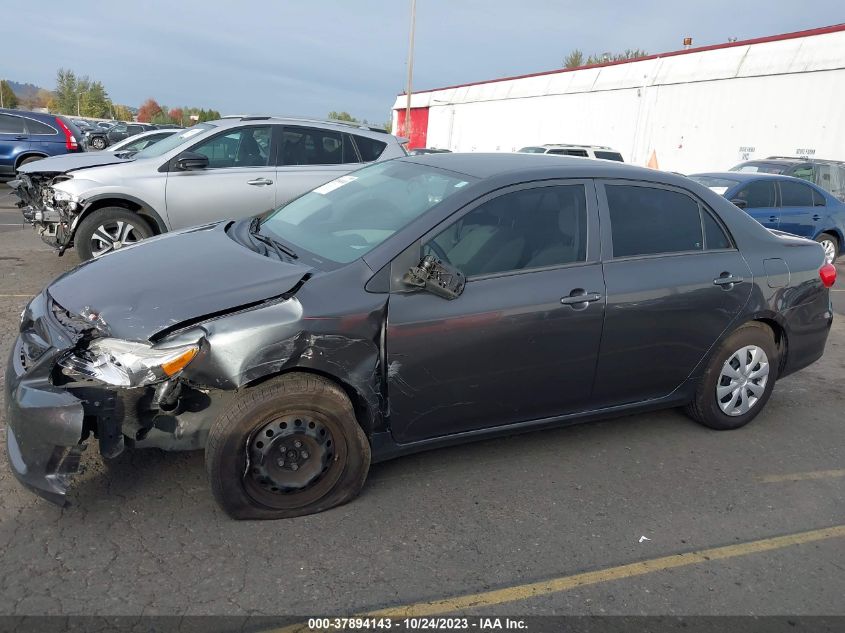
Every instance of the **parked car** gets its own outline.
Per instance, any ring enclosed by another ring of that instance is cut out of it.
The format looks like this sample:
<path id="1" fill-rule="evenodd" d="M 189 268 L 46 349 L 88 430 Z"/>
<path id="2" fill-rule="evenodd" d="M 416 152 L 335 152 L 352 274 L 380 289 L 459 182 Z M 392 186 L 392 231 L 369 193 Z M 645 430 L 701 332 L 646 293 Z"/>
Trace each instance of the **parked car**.
<path id="1" fill-rule="evenodd" d="M 21 166 L 48 156 L 84 151 L 79 142 L 83 135 L 72 121 L 66 117 L 11 109 L 0 109 L 0 177 L 12 177 Z"/>
<path id="2" fill-rule="evenodd" d="M 684 177 L 612 162 L 501 153 L 420 155 L 375 164 L 320 186 L 262 218 L 220 222 L 169 234 L 81 266 L 54 281 L 25 308 L 6 374 L 7 460 L 20 480 L 38 494 L 61 504 L 85 443 L 94 434 L 106 459 L 130 445 L 171 450 L 204 449 L 210 486 L 218 502 L 234 518 L 282 518 L 318 512 L 352 499 L 364 484 L 370 464 L 428 448 L 639 411 L 682 406 L 693 419 L 714 429 L 736 429 L 762 412 L 777 380 L 821 358 L 832 321 L 829 289 L 837 276 L 818 243 L 765 229 L 719 195 Z"/>
<path id="3" fill-rule="evenodd" d="M 813 183 L 819 186 L 841 201 L 845 201 L 845 161 L 841 161 L 821 159 L 810 159 L 798 157 L 772 156 L 766 159 L 745 161 L 733 167 L 730 171 L 757 173 L 767 173 L 797 177 Z"/>
<path id="4" fill-rule="evenodd" d="M 815 240 L 823 246 L 827 262 L 833 263 L 839 256 L 845 235 L 845 204 L 821 188 L 797 178 L 754 172 L 723 172 L 690 175 L 692 179 L 724 196 L 764 226 Z"/>
<path id="5" fill-rule="evenodd" d="M 148 124 L 120 122 L 106 129 L 94 130 L 87 133 L 85 137 L 86 143 L 89 147 L 95 150 L 102 150 L 113 144 L 140 133 L 157 129 L 156 126 Z"/>
<path id="6" fill-rule="evenodd" d="M 162 140 L 171 136 L 180 130 L 177 128 L 162 128 L 158 127 L 155 129 L 136 134 L 114 144 L 109 146 L 106 151 L 125 157 L 130 157 L 142 150 L 153 145 Z"/>
<path id="7" fill-rule="evenodd" d="M 524 147 L 519 150 L 520 153 L 532 153 L 571 156 L 587 158 L 594 158 L 624 162 L 622 155 L 618 152 L 605 146 L 562 144 L 548 144 L 540 146 L 532 146 Z"/>
<path id="8" fill-rule="evenodd" d="M 366 163 L 406 155 L 400 140 L 386 132 L 341 123 L 270 117 L 241 117 L 197 124 L 137 153 L 133 162 L 104 159 L 95 166 L 58 172 L 53 165 L 45 169 L 25 169 L 14 184 L 25 218 L 33 223 L 44 240 L 62 252 L 74 243 L 81 259 L 86 260 L 159 233 L 228 218 L 243 218 L 269 210 Z"/>

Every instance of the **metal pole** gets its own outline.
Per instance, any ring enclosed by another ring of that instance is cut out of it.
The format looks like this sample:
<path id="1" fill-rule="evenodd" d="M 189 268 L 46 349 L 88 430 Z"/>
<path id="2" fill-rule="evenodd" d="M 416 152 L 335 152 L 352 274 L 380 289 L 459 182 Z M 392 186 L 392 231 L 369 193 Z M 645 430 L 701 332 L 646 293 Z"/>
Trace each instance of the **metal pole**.
<path id="1" fill-rule="evenodd" d="M 411 12 L 409 40 L 409 47 L 407 67 L 408 71 L 407 76 L 406 98 L 405 127 L 404 133 L 406 137 L 411 138 L 411 98 L 412 86 L 413 64 L 415 25 L 416 0 L 411 0 Z"/>
<path id="2" fill-rule="evenodd" d="M 3 90 L 2 90 L 4 81 L 0 80 L 0 108 L 4 108 L 5 107 L 3 101 Z"/>

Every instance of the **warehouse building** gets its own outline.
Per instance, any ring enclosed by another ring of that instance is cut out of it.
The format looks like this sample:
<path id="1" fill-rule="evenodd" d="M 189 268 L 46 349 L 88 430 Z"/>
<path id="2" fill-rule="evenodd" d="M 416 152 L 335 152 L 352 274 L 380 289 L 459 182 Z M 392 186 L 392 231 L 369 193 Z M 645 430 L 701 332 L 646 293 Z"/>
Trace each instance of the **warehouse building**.
<path id="1" fill-rule="evenodd" d="M 631 61 L 600 64 L 574 69 L 562 69 L 412 93 L 410 131 L 405 130 L 406 95 L 398 95 L 394 107 L 394 129 L 411 139 L 410 147 L 429 147 L 468 152 L 510 152 L 526 146 L 554 143 L 605 145 L 620 151 L 626 161 L 686 173 L 729 168 L 741 160 L 779 155 L 845 160 L 845 24 L 810 30 L 669 52 Z"/>

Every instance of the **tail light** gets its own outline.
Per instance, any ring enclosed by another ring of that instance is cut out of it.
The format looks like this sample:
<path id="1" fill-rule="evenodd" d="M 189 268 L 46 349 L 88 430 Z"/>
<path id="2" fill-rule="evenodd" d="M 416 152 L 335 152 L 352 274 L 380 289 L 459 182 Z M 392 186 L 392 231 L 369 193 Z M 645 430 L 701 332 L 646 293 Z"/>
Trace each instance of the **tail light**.
<path id="1" fill-rule="evenodd" d="M 78 149 L 78 144 L 76 139 L 71 131 L 67 126 L 60 118 L 56 118 L 56 123 L 58 124 L 65 136 L 66 149 L 70 150 L 74 150 Z"/>
<path id="2" fill-rule="evenodd" d="M 833 286 L 836 280 L 837 272 L 835 266 L 829 263 L 825 263 L 819 270 L 819 276 L 825 288 L 829 288 Z"/>

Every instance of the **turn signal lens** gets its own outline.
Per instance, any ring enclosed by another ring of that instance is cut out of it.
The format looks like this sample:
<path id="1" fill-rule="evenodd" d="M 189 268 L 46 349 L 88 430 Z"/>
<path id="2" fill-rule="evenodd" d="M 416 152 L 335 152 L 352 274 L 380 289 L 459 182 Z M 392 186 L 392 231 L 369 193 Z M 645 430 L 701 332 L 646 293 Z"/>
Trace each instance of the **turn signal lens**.
<path id="1" fill-rule="evenodd" d="M 829 263 L 827 263 L 819 269 L 819 276 L 825 288 L 829 288 L 833 286 L 836 280 L 837 272 L 835 266 Z"/>
<path id="2" fill-rule="evenodd" d="M 186 367 L 191 362 L 198 352 L 199 347 L 191 347 L 175 358 L 162 364 L 161 368 L 167 376 L 171 377 Z"/>

